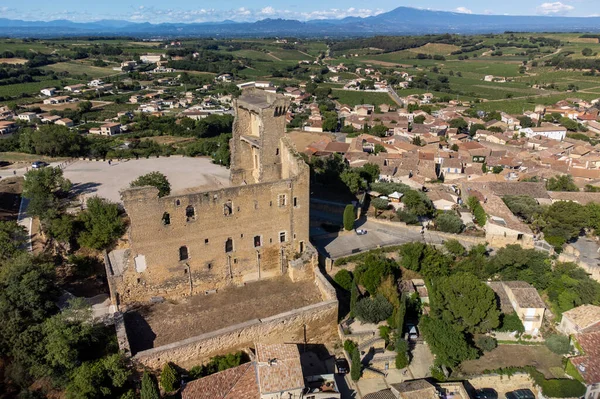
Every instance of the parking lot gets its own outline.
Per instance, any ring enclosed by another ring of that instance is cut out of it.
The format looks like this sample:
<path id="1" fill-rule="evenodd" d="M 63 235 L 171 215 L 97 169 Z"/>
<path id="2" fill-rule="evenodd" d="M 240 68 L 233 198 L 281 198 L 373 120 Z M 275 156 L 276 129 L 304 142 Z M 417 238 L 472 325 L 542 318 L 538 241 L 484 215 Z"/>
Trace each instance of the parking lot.
<path id="1" fill-rule="evenodd" d="M 140 176 L 154 171 L 158 171 L 166 175 L 171 185 L 171 194 L 182 194 L 189 192 L 221 188 L 229 186 L 229 169 L 213 164 L 209 158 L 175 157 L 167 157 L 133 160 L 113 161 L 111 165 L 102 161 L 77 161 L 67 166 L 64 170 L 64 176 L 72 182 L 75 192 L 86 197 L 97 195 L 115 202 L 120 202 L 119 191 L 128 187 L 131 182 Z"/>

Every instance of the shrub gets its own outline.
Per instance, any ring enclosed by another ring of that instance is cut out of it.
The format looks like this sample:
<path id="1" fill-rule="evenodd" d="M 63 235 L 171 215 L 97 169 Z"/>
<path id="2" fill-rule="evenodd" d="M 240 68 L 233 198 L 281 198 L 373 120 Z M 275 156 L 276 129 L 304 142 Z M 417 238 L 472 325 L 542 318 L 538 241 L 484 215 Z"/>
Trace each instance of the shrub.
<path id="1" fill-rule="evenodd" d="M 393 270 L 398 266 L 393 260 L 387 258 L 383 255 L 377 254 L 368 254 L 355 270 L 355 275 L 358 282 L 366 288 L 371 295 L 375 294 L 383 281 L 386 277 L 393 274 Z"/>
<path id="2" fill-rule="evenodd" d="M 520 319 L 517 314 L 515 312 L 507 314 L 502 314 L 500 318 L 500 327 L 495 330 L 505 332 L 513 332 L 515 331 L 521 333 L 525 331 L 524 327 Z"/>
<path id="3" fill-rule="evenodd" d="M 171 190 L 171 186 L 166 176 L 160 172 L 154 171 L 156 172 L 151 172 L 145 175 L 140 176 L 135 180 L 130 183 L 130 187 L 138 187 L 151 186 L 156 187 L 159 191 L 159 198 L 170 194 Z"/>
<path id="4" fill-rule="evenodd" d="M 435 224 L 439 230 L 443 232 L 455 234 L 458 234 L 463 231 L 464 225 L 461 220 L 455 213 L 446 212 L 437 216 L 435 220 Z"/>
<path id="5" fill-rule="evenodd" d="M 497 346 L 497 341 L 495 338 L 487 336 L 483 335 L 485 336 L 478 336 L 475 341 L 476 346 L 484 352 L 489 352 L 496 348 Z"/>
<path id="6" fill-rule="evenodd" d="M 397 212 L 397 216 L 399 220 L 409 225 L 414 225 L 419 224 L 419 220 L 417 216 L 413 213 L 405 210 L 400 210 Z"/>
<path id="7" fill-rule="evenodd" d="M 345 269 L 342 269 L 335 274 L 334 280 L 340 287 L 347 291 L 350 291 L 352 286 L 353 281 L 353 277 L 352 273 Z"/>
<path id="8" fill-rule="evenodd" d="M 409 360 L 407 355 L 408 347 L 407 342 L 403 339 L 399 337 L 396 341 L 396 351 L 397 353 L 395 361 L 395 365 L 397 369 L 402 369 L 408 366 Z"/>
<path id="9" fill-rule="evenodd" d="M 373 298 L 366 298 L 359 301 L 356 305 L 355 313 L 356 317 L 362 321 L 375 324 L 385 320 L 391 316 L 393 311 L 393 307 L 387 300 L 387 299 L 380 294 L 379 294 Z"/>
<path id="10" fill-rule="evenodd" d="M 356 348 L 355 347 L 351 354 L 351 377 L 353 381 L 358 381 L 360 378 L 362 369 L 360 355 L 358 349 Z"/>
<path id="11" fill-rule="evenodd" d="M 569 353 L 570 349 L 570 338 L 566 336 L 558 335 L 551 335 L 546 339 L 545 343 L 548 348 L 553 352 L 557 354 L 561 355 Z"/>
<path id="12" fill-rule="evenodd" d="M 160 399 L 160 395 L 158 387 L 155 379 L 150 373 L 144 372 L 142 379 L 140 394 L 141 399 Z"/>
<path id="13" fill-rule="evenodd" d="M 344 228 L 347 232 L 348 231 L 352 230 L 354 227 L 355 217 L 355 213 L 354 206 L 349 204 L 346 207 L 343 214 L 343 222 Z"/>
<path id="14" fill-rule="evenodd" d="M 378 328 L 380 337 L 386 341 L 387 344 L 390 340 L 391 327 L 387 326 L 383 325 L 385 326 L 379 326 Z"/>
<path id="15" fill-rule="evenodd" d="M 586 391 L 585 386 L 580 382 L 576 380 L 566 379 L 545 379 L 543 374 L 532 367 L 527 367 L 527 370 L 534 380 L 541 388 L 543 395 L 548 397 L 563 398 L 580 397 L 584 395 Z"/>
<path id="16" fill-rule="evenodd" d="M 344 349 L 350 356 L 358 346 L 354 341 L 347 339 L 344 343 Z"/>
<path id="17" fill-rule="evenodd" d="M 161 373 L 160 380 L 160 384 L 165 392 L 171 392 L 177 389 L 178 382 L 179 378 L 175 369 L 170 363 L 166 363 L 163 368 Z"/>
<path id="18" fill-rule="evenodd" d="M 459 241 L 454 239 L 453 239 L 446 241 L 444 244 L 445 248 L 447 249 L 449 253 L 455 256 L 463 256 L 465 253 L 465 249 Z"/>

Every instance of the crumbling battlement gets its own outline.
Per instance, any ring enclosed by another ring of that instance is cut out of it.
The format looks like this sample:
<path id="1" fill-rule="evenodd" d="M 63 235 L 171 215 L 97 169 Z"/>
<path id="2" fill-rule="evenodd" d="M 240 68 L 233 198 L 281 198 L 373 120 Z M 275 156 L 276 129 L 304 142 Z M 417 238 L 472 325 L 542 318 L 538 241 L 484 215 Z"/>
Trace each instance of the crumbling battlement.
<path id="1" fill-rule="evenodd" d="M 194 193 L 159 198 L 155 187 L 143 187 L 124 190 L 121 194 L 125 208 L 131 221 L 129 232 L 130 258 L 121 274 L 114 276 L 115 296 L 121 304 L 148 300 L 153 296 L 176 297 L 195 294 L 218 289 L 230 284 L 241 284 L 288 273 L 289 261 L 300 258 L 309 243 L 309 189 L 310 169 L 285 135 L 285 115 L 289 102 L 284 96 L 252 90 L 243 94 L 236 102 L 236 115 L 231 143 L 232 153 L 231 181 L 234 186 Z M 312 278 L 311 273 L 295 273 L 292 278 Z"/>

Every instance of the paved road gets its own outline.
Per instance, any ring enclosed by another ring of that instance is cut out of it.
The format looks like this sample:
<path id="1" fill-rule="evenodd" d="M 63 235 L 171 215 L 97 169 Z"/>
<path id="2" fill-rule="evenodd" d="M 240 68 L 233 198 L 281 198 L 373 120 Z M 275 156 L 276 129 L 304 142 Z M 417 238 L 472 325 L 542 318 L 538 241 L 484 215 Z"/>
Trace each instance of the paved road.
<path id="1" fill-rule="evenodd" d="M 441 235 L 435 232 L 426 230 L 424 235 L 420 233 L 418 228 L 408 227 L 403 224 L 396 224 L 382 223 L 371 219 L 363 222 L 357 227 L 369 231 L 366 235 L 359 236 L 352 232 L 345 232 L 312 238 L 314 245 L 319 249 L 321 253 L 333 259 L 373 249 L 381 246 L 400 245 L 405 243 L 418 241 L 430 244 L 440 244 L 449 239 L 445 235 Z M 459 241 L 466 247 L 471 247 L 476 240 L 459 238 Z"/>

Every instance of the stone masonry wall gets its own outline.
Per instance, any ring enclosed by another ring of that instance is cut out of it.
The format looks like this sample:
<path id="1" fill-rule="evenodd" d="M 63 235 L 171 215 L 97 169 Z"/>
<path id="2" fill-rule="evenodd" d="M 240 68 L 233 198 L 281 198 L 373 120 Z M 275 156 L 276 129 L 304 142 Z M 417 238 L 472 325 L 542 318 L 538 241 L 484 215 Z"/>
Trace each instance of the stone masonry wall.
<path id="1" fill-rule="evenodd" d="M 322 302 L 263 319 L 257 319 L 177 342 L 137 353 L 132 359 L 136 363 L 156 370 L 164 366 L 165 362 L 172 362 L 182 367 L 191 367 L 202 363 L 216 355 L 223 354 L 253 346 L 256 342 L 267 343 L 323 343 L 335 339 L 338 313 L 338 304 L 334 290 L 317 268 L 315 272 L 315 283 L 321 291 L 324 298 Z"/>
<path id="2" fill-rule="evenodd" d="M 155 187 L 144 187 L 125 190 L 121 194 L 125 208 L 131 220 L 129 234 L 131 253 L 124 271 L 113 279 L 120 303 L 145 302 L 156 296 L 171 298 L 196 294 L 225 287 L 285 274 L 289 260 L 297 258 L 309 243 L 309 190 L 310 170 L 289 140 L 284 136 L 286 100 L 282 97 L 252 92 L 236 101 L 236 117 L 232 147 L 232 182 L 238 186 L 197 193 L 159 198 Z M 234 166 L 257 177 L 256 181 L 236 181 Z"/>

